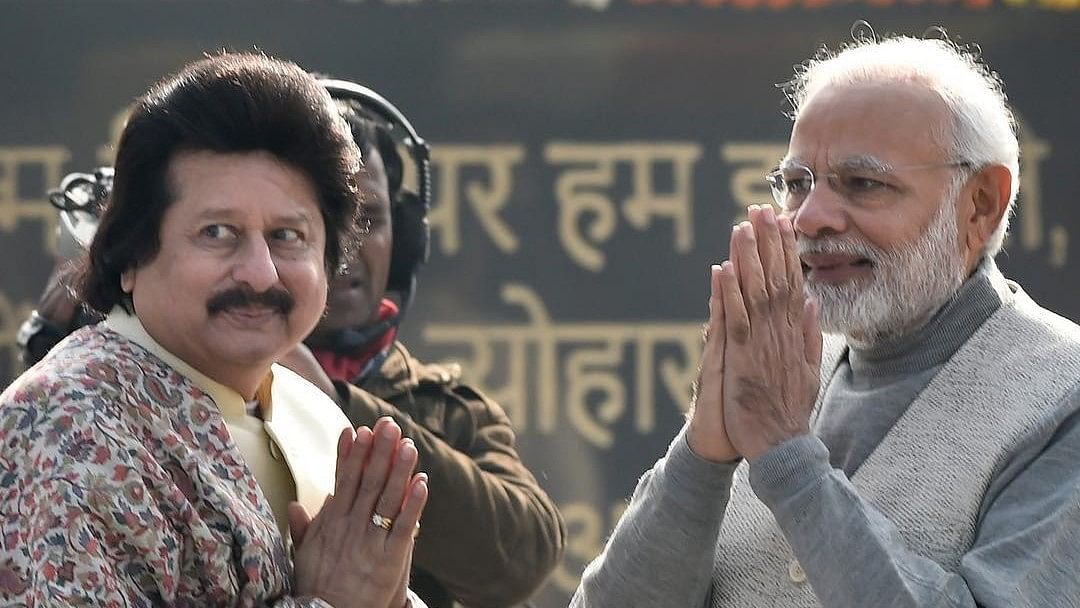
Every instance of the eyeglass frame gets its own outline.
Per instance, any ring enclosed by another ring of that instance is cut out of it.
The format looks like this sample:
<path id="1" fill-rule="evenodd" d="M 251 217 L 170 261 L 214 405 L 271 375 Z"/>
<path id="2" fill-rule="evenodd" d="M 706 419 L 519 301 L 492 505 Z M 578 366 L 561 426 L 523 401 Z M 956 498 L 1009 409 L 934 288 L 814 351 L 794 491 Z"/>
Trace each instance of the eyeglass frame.
<path id="1" fill-rule="evenodd" d="M 807 165 L 797 161 L 784 161 L 763 177 L 769 185 L 774 200 L 783 210 L 789 192 L 784 175 L 784 170 L 803 169 L 810 177 L 810 185 L 802 199 L 803 200 L 813 192 L 820 177 L 824 177 L 831 188 L 847 200 L 853 200 L 849 187 L 837 187 L 837 183 L 841 183 L 842 171 L 854 171 L 875 172 L 879 175 L 885 176 L 897 171 L 943 168 L 963 168 L 969 170 L 976 166 L 973 162 L 965 160 L 956 160 L 944 162 L 895 166 L 882 162 L 871 156 L 861 156 L 845 161 L 846 165 L 838 171 L 834 170 L 820 175 Z M 783 190 L 777 187 L 777 182 L 783 184 Z M 858 175 L 854 177 L 866 177 Z"/>

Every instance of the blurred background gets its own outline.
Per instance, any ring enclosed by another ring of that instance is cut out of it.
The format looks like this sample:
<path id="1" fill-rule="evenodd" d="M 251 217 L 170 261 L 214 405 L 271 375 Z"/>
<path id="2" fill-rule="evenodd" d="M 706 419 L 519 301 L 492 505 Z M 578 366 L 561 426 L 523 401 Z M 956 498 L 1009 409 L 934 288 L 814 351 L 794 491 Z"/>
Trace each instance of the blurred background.
<path id="1" fill-rule="evenodd" d="M 641 473 L 661 454 L 681 423 L 695 369 L 706 306 L 708 264 L 725 259 L 729 227 L 749 204 L 771 201 L 763 176 L 784 153 L 790 125 L 785 99 L 775 85 L 823 44 L 834 48 L 848 39 L 853 22 L 866 18 L 879 33 L 923 34 L 930 26 L 944 26 L 953 40 L 977 44 L 1001 77 L 1022 122 L 1022 183 L 1018 218 L 999 264 L 1039 301 L 1075 321 L 1080 320 L 1078 179 L 1080 0 L 558 0 L 540 1 L 398 0 L 235 2 L 231 3 L 49 1 L 0 3 L 0 388 L 21 371 L 14 342 L 16 328 L 33 307 L 54 260 L 56 215 L 44 196 L 67 173 L 109 164 L 126 105 L 161 76 L 210 51 L 255 49 L 299 63 L 302 67 L 369 85 L 395 103 L 434 146 L 433 258 L 421 272 L 417 299 L 402 330 L 406 343 L 424 359 L 458 359 L 471 379 L 502 403 L 518 428 L 523 457 L 564 512 L 570 533 L 566 558 L 534 600 L 537 607 L 565 606 L 583 567 L 599 552 Z"/>

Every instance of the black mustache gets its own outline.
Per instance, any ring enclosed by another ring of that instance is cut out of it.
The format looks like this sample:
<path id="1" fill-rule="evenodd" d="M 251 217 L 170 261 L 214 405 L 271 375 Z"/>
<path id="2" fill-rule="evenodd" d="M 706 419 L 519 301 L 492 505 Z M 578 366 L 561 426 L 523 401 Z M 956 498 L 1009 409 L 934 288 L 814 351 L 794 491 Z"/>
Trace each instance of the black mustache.
<path id="1" fill-rule="evenodd" d="M 295 301 L 293 297 L 283 290 L 272 288 L 260 293 L 248 288 L 237 287 L 222 292 L 212 297 L 207 303 L 207 311 L 212 315 L 237 307 L 249 307 L 260 306 L 274 309 L 283 315 L 288 315 L 295 305 Z"/>

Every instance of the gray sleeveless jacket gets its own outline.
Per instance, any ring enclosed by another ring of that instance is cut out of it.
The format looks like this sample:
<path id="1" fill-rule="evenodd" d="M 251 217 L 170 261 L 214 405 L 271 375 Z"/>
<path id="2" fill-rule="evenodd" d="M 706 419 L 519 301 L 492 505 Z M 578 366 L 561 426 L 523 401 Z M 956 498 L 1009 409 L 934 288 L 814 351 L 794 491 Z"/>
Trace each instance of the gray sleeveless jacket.
<path id="1" fill-rule="evenodd" d="M 1080 331 L 1076 325 L 1039 307 L 1018 288 L 1016 293 L 964 344 L 913 403 L 851 479 L 861 498 L 869 502 L 896 526 L 909 548 L 954 572 L 974 539 L 978 514 L 986 487 L 1049 406 L 1061 401 L 1080 379 Z M 736 472 L 731 498 L 720 531 L 713 577 L 713 607 L 752 606 L 818 607 L 813 590 L 769 509 L 755 495 L 749 484 L 745 462 Z M 823 376 L 829 376 L 844 353 L 842 343 L 828 343 L 822 366 Z M 801 556 L 805 559 L 829 559 L 823 556 Z"/>

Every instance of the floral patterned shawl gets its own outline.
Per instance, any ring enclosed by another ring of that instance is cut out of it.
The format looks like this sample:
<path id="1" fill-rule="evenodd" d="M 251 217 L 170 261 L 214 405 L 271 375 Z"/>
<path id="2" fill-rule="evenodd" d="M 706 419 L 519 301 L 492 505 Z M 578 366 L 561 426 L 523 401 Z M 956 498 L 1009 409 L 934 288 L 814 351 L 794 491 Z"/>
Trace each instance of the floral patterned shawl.
<path id="1" fill-rule="evenodd" d="M 101 324 L 78 331 L 0 395 L 0 603 L 6 606 L 297 606 L 309 604 L 290 598 L 291 562 L 268 503 L 234 443 L 218 410 L 208 395 L 159 358 Z"/>

